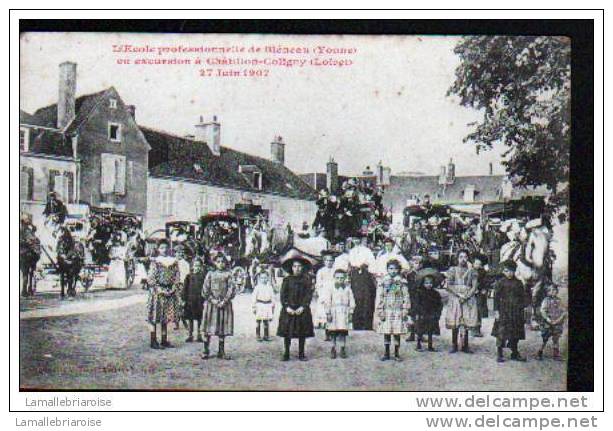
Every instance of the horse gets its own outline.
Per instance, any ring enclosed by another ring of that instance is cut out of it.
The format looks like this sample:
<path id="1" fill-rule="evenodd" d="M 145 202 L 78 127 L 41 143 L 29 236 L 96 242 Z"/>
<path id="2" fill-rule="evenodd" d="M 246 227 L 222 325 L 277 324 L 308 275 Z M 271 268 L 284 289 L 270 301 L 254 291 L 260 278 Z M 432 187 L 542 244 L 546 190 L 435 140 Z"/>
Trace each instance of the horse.
<path id="1" fill-rule="evenodd" d="M 19 246 L 19 264 L 22 277 L 22 286 L 21 295 L 25 297 L 30 296 L 34 294 L 34 275 L 37 264 L 41 256 L 41 246 L 40 241 L 33 232 L 27 234 L 23 233 L 20 237 Z"/>
<path id="2" fill-rule="evenodd" d="M 289 250 L 292 246 L 294 239 L 294 235 L 287 228 L 281 227 L 274 227 L 269 230 L 267 240 L 270 245 L 270 249 L 272 253 L 276 255 L 280 255 L 284 253 Z"/>
<path id="3" fill-rule="evenodd" d="M 501 261 L 510 259 L 516 262 L 517 268 L 515 275 L 524 285 L 530 292 L 532 296 L 532 314 L 537 325 L 540 323 L 540 306 L 546 294 L 545 288 L 551 281 L 552 261 L 553 259 L 550 245 L 552 234 L 549 228 L 543 225 L 532 228 L 522 228 L 517 231 L 516 238 L 504 245 L 501 250 Z"/>
<path id="4" fill-rule="evenodd" d="M 61 235 L 58 239 L 57 248 L 57 267 L 60 276 L 61 298 L 64 298 L 66 294 L 73 297 L 76 295 L 76 283 L 84 263 L 84 248 L 82 243 L 74 240 L 68 229 L 64 229 Z"/>

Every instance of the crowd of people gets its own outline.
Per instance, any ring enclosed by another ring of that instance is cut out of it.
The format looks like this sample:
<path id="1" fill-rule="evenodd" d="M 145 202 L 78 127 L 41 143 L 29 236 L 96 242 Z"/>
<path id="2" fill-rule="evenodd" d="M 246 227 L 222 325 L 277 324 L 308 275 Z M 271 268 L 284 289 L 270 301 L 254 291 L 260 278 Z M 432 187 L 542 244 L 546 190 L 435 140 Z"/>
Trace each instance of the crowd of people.
<path id="1" fill-rule="evenodd" d="M 258 341 L 271 341 L 273 321 L 277 319 L 276 335 L 284 339 L 283 361 L 289 360 L 292 340 L 298 339 L 298 359 L 306 360 L 306 339 L 314 337 L 316 327 L 323 331 L 325 342 L 331 342 L 330 358 L 348 357 L 348 336 L 355 330 L 375 331 L 382 336 L 382 360 L 401 360 L 401 341 L 414 342 L 418 351 L 436 351 L 435 338 L 441 334 L 440 321 L 451 331 L 451 352 L 471 353 L 470 337 L 482 337 L 482 321 L 493 314 L 494 321 L 492 333 L 496 340 L 499 363 L 504 361 L 503 348 L 511 348 L 511 360 L 525 361 L 519 350 L 519 341 L 525 338 L 527 315 L 533 314 L 538 320 L 543 339 L 540 358 L 548 341 L 553 341 L 553 358 L 560 359 L 559 340 L 566 317 L 555 285 L 548 280 L 542 288 L 543 298 L 535 305 L 532 287 L 516 278 L 517 264 L 513 254 L 521 242 L 520 232 L 510 224 L 502 229 L 486 228 L 474 219 L 438 213 L 426 202 L 419 216 L 406 218 L 401 232 L 392 230 L 388 213 L 382 204 L 383 190 L 355 178 L 344 183 L 337 195 L 322 191 L 312 228 L 314 236 L 326 238 L 317 257 L 293 247 L 281 256 L 274 255 L 269 227 L 265 218 L 257 218 L 242 231 L 242 245 L 237 242 L 239 225 L 231 220 L 217 220 L 196 231 L 182 230 L 172 238 L 159 240 L 147 248 L 139 225 L 124 219 L 120 222 L 107 215 L 93 215 L 85 242 L 91 249 L 93 259 L 108 266 L 106 287 L 130 287 L 136 278 L 148 292 L 147 315 L 153 349 L 171 348 L 169 326 L 179 329 L 182 323 L 188 332 L 187 342 L 202 342 L 202 359 L 210 358 L 212 337 L 218 338 L 217 357 L 227 359 L 226 339 L 234 334 L 235 314 L 232 303 L 236 296 L 250 291 Z M 58 255 L 66 259 L 78 250 L 69 230 L 57 219 L 63 215 L 61 202 L 53 197 L 48 216 L 59 226 Z M 31 242 L 36 229 L 25 219 L 22 224 L 24 240 Z M 309 235 L 307 224 L 301 235 Z"/>
<path id="2" fill-rule="evenodd" d="M 429 256 L 417 254 L 407 260 L 392 238 L 386 238 L 382 249 L 375 255 L 366 237 L 353 237 L 332 249 L 322 251 L 322 264 L 294 248 L 280 258 L 280 273 L 272 267 L 255 261 L 249 271 L 252 282 L 251 301 L 258 341 L 270 341 L 272 324 L 278 314 L 276 335 L 284 339 L 283 361 L 289 360 L 292 339 L 298 339 L 298 360 L 306 360 L 306 339 L 314 337 L 316 328 L 323 330 L 324 341 L 331 343 L 330 358 L 344 358 L 348 356 L 347 342 L 350 332 L 356 330 L 373 330 L 382 336 L 383 354 L 381 360 L 401 360 L 401 339 L 414 343 L 418 351 L 437 351 L 433 340 L 441 334 L 440 321 L 451 331 L 451 352 L 471 353 L 470 337 L 484 337 L 481 331 L 482 321 L 493 313 L 494 323 L 491 335 L 495 337 L 499 362 L 506 361 L 502 350 L 509 347 L 511 360 L 524 361 L 525 357 L 520 354 L 519 343 L 525 336 L 527 310 L 532 304 L 532 294 L 515 275 L 517 264 L 510 259 L 502 262 L 497 273 L 490 271 L 487 256 L 460 248 L 453 263 L 446 271 L 441 271 Z M 234 334 L 234 317 L 233 301 L 236 295 L 245 292 L 244 284 L 232 269 L 232 260 L 222 252 L 214 253 L 209 263 L 197 259 L 186 263 L 184 256 L 170 257 L 168 242 L 161 241 L 151 263 L 146 283 L 149 291 L 148 318 L 151 325 L 151 347 L 155 349 L 173 347 L 168 338 L 167 325 L 178 325 L 182 320 L 189 333 L 186 342 L 198 341 L 203 343 L 202 359 L 209 359 L 211 337 L 218 337 L 217 357 L 228 359 L 225 340 Z M 560 359 L 559 340 L 567 316 L 557 294 L 558 288 L 550 283 L 545 288 L 547 295 L 540 308 L 540 327 L 543 338 L 539 359 L 548 340 L 553 340 L 553 358 Z M 157 339 L 157 326 L 161 330 L 161 343 Z M 488 302 L 491 297 L 493 306 L 491 311 Z"/>
<path id="3" fill-rule="evenodd" d="M 391 223 L 391 214 L 383 207 L 383 188 L 372 184 L 367 180 L 352 178 L 343 182 L 337 193 L 331 193 L 326 189 L 321 190 L 317 203 L 317 212 L 312 225 L 313 229 L 322 232 L 326 239 L 333 243 L 357 235 L 369 235 L 378 236 L 383 228 Z"/>

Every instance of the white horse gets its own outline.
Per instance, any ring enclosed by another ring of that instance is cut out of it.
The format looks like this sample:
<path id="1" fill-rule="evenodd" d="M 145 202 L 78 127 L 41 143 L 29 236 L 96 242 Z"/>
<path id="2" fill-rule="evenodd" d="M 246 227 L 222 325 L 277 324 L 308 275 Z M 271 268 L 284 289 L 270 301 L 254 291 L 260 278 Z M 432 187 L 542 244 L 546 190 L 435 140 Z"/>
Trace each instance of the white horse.
<path id="1" fill-rule="evenodd" d="M 512 226 L 508 234 L 510 241 L 501 247 L 501 261 L 512 260 L 517 263 L 516 277 L 530 290 L 532 297 L 532 312 L 538 323 L 540 316 L 540 305 L 545 295 L 544 287 L 551 277 L 551 260 L 550 246 L 552 235 L 550 229 L 538 222 L 532 221 L 522 228 L 518 225 Z"/>

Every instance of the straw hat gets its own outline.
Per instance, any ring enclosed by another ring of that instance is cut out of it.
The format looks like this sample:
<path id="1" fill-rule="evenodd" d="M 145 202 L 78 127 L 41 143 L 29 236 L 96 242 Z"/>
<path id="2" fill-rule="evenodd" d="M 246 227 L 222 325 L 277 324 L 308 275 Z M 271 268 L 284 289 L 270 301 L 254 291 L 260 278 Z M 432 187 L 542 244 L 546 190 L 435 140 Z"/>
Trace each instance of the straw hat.
<path id="1" fill-rule="evenodd" d="M 439 285 L 443 281 L 444 277 L 439 271 L 433 268 L 429 267 L 417 271 L 415 280 L 419 286 L 427 276 L 433 278 L 435 285 Z"/>
<path id="2" fill-rule="evenodd" d="M 298 262 L 302 263 L 305 268 L 309 268 L 316 264 L 316 260 L 304 253 L 294 248 L 287 252 L 280 260 L 281 266 L 286 272 L 291 273 L 291 269 L 294 262 L 298 261 Z"/>

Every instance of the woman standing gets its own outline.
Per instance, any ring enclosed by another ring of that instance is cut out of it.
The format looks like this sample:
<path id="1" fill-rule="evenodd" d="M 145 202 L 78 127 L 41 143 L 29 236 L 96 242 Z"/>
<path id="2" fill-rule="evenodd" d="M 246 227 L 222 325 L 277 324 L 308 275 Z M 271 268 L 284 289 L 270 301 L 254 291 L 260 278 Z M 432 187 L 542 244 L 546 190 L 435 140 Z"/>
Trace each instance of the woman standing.
<path id="1" fill-rule="evenodd" d="M 290 355 L 291 339 L 298 338 L 299 344 L 299 360 L 306 361 L 305 350 L 305 344 L 306 338 L 314 336 L 313 321 L 310 306 L 313 294 L 313 288 L 311 279 L 307 272 L 311 264 L 308 259 L 295 250 L 291 250 L 282 261 L 282 268 L 290 274 L 283 281 L 280 293 L 281 310 L 278 327 L 277 335 L 284 338 L 284 349 L 283 361 L 289 361 Z"/>
<path id="2" fill-rule="evenodd" d="M 127 248 L 123 245 L 118 237 L 113 237 L 112 244 L 109 255 L 111 261 L 107 275 L 106 288 L 120 288 L 120 289 L 129 287 L 128 284 L 128 279 L 126 273 L 125 261 L 127 253 Z"/>
<path id="3" fill-rule="evenodd" d="M 168 323 L 173 323 L 176 319 L 175 314 L 178 309 L 179 297 L 179 270 L 177 261 L 174 257 L 168 256 L 169 244 L 167 240 L 163 240 L 158 244 L 157 251 L 157 256 L 151 259 L 148 276 L 149 293 L 148 304 L 148 321 L 151 326 L 151 348 L 157 349 L 174 347 L 168 340 L 167 327 Z M 156 326 L 159 324 L 161 328 L 161 344 L 158 344 L 156 334 Z"/>

